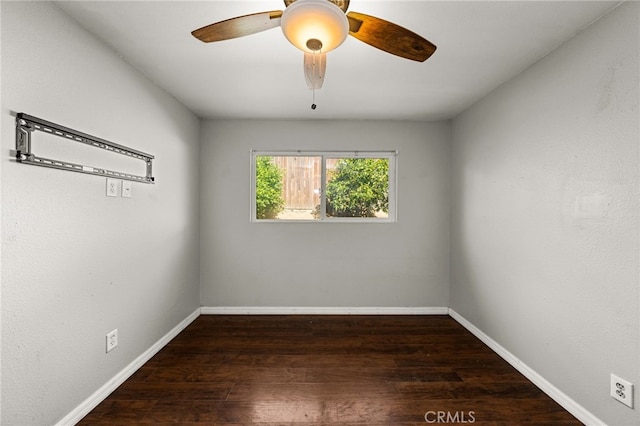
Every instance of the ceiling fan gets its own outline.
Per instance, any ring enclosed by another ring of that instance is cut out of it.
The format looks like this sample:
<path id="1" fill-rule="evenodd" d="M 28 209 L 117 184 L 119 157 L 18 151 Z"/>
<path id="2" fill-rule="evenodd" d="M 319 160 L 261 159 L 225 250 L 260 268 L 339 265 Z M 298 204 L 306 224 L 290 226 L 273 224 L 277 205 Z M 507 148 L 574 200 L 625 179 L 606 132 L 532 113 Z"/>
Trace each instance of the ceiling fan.
<path id="1" fill-rule="evenodd" d="M 356 12 L 347 12 L 351 0 L 284 0 L 285 10 L 268 11 L 240 16 L 211 24 L 193 31 L 191 35 L 204 42 L 214 42 L 236 38 L 256 33 L 280 26 L 286 38 L 296 47 L 304 52 L 304 67 L 307 84 L 310 89 L 318 89 L 322 86 L 326 65 L 326 53 L 338 47 L 350 35 L 367 44 L 394 55 L 419 62 L 423 62 L 435 52 L 436 46 L 422 37 L 403 27 L 376 17 Z"/>

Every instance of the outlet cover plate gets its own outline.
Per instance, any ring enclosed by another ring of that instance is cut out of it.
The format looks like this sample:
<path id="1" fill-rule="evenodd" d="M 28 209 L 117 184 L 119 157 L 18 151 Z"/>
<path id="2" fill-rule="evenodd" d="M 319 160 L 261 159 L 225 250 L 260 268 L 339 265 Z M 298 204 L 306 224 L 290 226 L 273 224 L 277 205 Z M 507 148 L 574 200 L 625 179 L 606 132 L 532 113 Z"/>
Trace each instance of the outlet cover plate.
<path id="1" fill-rule="evenodd" d="M 615 399 L 633 409 L 633 384 L 611 373 L 610 395 Z"/>
<path id="2" fill-rule="evenodd" d="M 121 184 L 120 180 L 111 178 L 107 178 L 106 181 L 106 195 L 109 197 L 119 197 L 120 195 L 120 190 Z"/>
<path id="3" fill-rule="evenodd" d="M 107 334 L 106 337 L 106 351 L 107 353 L 114 349 L 118 344 L 118 329 L 115 329 Z"/>

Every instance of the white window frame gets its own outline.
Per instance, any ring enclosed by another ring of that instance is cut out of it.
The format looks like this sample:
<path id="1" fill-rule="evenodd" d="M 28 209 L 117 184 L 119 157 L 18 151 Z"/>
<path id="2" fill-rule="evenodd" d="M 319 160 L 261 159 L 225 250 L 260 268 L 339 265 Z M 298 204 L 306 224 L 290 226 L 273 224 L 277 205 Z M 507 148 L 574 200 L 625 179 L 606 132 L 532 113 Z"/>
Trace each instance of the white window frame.
<path id="1" fill-rule="evenodd" d="M 250 222 L 261 223 L 367 223 L 397 223 L 397 163 L 398 151 L 320 151 L 280 150 L 276 151 L 264 150 L 251 150 L 250 162 Z M 321 182 L 320 197 L 321 201 L 320 218 L 311 220 L 287 219 L 256 219 L 256 158 L 261 156 L 306 157 L 321 157 Z M 337 217 L 326 217 L 326 158 L 378 158 L 389 159 L 389 209 L 387 218 Z"/>

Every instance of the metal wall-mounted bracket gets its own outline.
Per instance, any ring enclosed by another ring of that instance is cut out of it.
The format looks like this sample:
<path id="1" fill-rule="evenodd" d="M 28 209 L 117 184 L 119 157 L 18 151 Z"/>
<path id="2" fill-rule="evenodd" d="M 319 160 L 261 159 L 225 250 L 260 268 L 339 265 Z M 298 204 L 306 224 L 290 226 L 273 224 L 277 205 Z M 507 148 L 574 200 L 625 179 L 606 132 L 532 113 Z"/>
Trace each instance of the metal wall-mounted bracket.
<path id="1" fill-rule="evenodd" d="M 152 175 L 152 161 L 155 156 L 139 151 L 90 135 L 41 119 L 22 113 L 18 113 L 16 119 L 16 160 L 21 163 L 107 177 L 111 177 L 145 183 L 154 183 L 155 179 Z M 143 176 L 64 161 L 39 157 L 33 154 L 31 140 L 34 131 L 40 131 L 66 139 L 99 148 L 143 161 L 146 165 L 146 175 Z"/>

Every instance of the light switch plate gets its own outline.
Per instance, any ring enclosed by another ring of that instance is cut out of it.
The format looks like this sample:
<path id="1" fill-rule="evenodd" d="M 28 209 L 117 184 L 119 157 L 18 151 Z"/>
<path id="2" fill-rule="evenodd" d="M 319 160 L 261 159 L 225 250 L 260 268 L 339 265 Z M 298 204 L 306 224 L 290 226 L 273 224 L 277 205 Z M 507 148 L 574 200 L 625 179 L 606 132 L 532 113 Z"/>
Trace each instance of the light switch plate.
<path id="1" fill-rule="evenodd" d="M 107 178 L 106 182 L 106 195 L 109 197 L 117 197 L 120 195 L 120 191 L 121 181 L 117 179 Z"/>
<path id="2" fill-rule="evenodd" d="M 128 181 L 124 180 L 126 181 L 122 181 L 122 197 L 127 198 L 131 198 L 132 196 L 132 181 Z"/>

